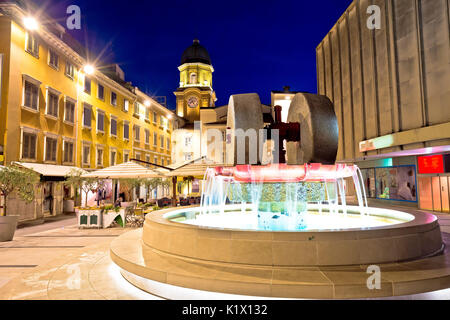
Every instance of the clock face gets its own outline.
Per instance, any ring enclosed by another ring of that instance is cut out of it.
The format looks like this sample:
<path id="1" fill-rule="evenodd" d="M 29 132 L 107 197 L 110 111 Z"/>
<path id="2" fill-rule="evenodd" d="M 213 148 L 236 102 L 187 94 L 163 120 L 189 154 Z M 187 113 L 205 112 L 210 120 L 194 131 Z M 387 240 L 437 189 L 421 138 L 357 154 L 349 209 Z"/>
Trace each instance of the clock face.
<path id="1" fill-rule="evenodd" d="M 199 104 L 199 101 L 197 97 L 193 96 L 189 97 L 187 101 L 188 107 L 192 108 L 196 108 Z"/>

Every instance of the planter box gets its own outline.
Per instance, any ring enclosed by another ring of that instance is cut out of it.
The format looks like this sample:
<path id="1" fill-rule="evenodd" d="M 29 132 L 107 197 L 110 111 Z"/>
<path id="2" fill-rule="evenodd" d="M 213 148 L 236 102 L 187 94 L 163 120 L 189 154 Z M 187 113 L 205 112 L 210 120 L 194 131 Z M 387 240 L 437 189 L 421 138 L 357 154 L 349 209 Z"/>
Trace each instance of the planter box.
<path id="1" fill-rule="evenodd" d="M 123 226 L 124 228 L 126 223 L 125 216 L 125 210 L 126 209 L 122 208 L 117 212 L 113 211 L 104 212 L 103 215 L 103 228 L 108 228 L 115 220 L 118 216 L 121 216 L 123 222 Z"/>
<path id="2" fill-rule="evenodd" d="M 90 228 L 101 228 L 102 224 L 102 220 L 101 211 L 100 209 L 88 210 L 79 209 L 77 213 L 78 226 L 81 228 L 81 227 Z"/>
<path id="3" fill-rule="evenodd" d="M 0 242 L 9 241 L 13 240 L 17 225 L 19 218 L 19 216 L 0 216 Z"/>

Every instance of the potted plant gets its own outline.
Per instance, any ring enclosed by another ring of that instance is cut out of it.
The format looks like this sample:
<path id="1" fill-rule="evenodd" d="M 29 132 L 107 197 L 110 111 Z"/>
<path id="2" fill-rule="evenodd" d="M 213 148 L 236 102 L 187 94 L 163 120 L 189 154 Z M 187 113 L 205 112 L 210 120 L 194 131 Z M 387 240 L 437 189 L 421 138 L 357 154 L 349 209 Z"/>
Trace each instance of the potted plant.
<path id="1" fill-rule="evenodd" d="M 64 207 L 66 212 L 73 212 L 75 207 L 78 205 L 78 197 L 79 191 L 82 187 L 84 179 L 82 176 L 84 172 L 82 170 L 78 169 L 72 169 L 69 173 L 65 178 L 64 184 L 65 186 L 70 187 L 74 189 L 74 198 L 73 200 L 69 199 L 65 199 L 64 202 Z"/>
<path id="2" fill-rule="evenodd" d="M 93 208 L 88 207 L 88 196 L 89 192 L 96 192 L 101 186 L 102 182 L 94 178 L 82 178 L 81 187 L 82 192 L 85 194 L 85 204 L 83 208 L 79 208 L 77 215 L 78 219 L 78 223 L 80 227 L 84 226 L 89 227 L 101 227 L 102 223 L 101 218 L 102 218 L 101 214 L 102 210 L 96 207 L 91 207 Z"/>
<path id="3" fill-rule="evenodd" d="M 124 227 L 125 225 L 124 217 L 125 217 L 124 213 L 124 209 L 113 205 L 109 205 L 104 207 L 102 211 L 103 217 L 103 229 L 109 227 L 115 220 L 120 226 Z"/>
<path id="4" fill-rule="evenodd" d="M 7 166 L 0 168 L 0 192 L 3 198 L 3 211 L 0 216 L 0 242 L 12 240 L 18 223 L 19 216 L 7 216 L 7 199 L 9 195 L 15 192 L 19 197 L 21 199 L 30 204 L 35 198 L 35 194 L 34 190 L 35 184 L 39 182 L 39 175 L 31 170 L 19 168 L 14 166 Z"/>

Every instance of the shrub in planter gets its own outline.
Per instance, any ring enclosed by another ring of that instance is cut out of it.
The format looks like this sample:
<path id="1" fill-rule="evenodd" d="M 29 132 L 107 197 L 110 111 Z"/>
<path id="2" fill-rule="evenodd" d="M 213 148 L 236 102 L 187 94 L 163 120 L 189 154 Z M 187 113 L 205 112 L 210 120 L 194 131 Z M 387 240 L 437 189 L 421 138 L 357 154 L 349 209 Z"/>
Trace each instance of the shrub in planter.
<path id="1" fill-rule="evenodd" d="M 39 175 L 33 171 L 28 169 L 24 169 L 14 166 L 8 166 L 0 168 L 0 192 L 3 197 L 3 211 L 0 217 L 0 241 L 9 241 L 13 239 L 19 216 L 7 216 L 7 197 L 15 191 L 21 200 L 30 203 L 35 199 L 35 191 L 34 193 L 35 184 L 39 182 Z"/>

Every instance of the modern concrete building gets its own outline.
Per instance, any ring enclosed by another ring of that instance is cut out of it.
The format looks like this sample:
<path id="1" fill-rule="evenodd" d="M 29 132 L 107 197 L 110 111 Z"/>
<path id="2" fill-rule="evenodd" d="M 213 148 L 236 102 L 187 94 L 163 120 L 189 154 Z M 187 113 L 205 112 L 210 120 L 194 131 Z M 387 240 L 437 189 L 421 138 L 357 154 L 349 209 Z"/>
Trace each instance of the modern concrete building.
<path id="1" fill-rule="evenodd" d="M 340 135 L 338 161 L 356 163 L 362 168 L 369 196 L 373 198 L 405 201 L 410 204 L 424 209 L 449 212 L 449 202 L 450 166 L 445 167 L 446 155 L 450 152 L 450 53 L 449 0 L 355 0 L 317 47 L 317 65 L 318 93 L 328 96 L 333 102 L 338 119 Z M 379 23 L 379 28 L 373 29 L 374 21 Z"/>

